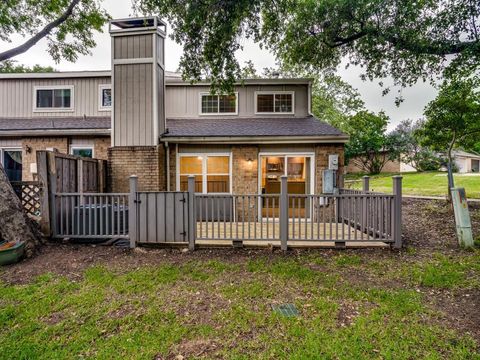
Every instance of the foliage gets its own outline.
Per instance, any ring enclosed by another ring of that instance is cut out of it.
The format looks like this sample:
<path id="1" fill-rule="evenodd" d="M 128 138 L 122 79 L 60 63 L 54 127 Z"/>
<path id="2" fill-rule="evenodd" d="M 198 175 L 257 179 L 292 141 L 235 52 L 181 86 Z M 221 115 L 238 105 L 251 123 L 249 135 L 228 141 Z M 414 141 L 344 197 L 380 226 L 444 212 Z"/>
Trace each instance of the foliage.
<path id="1" fill-rule="evenodd" d="M 353 161 L 365 171 L 371 174 L 379 174 L 388 160 L 395 160 L 399 158 L 401 150 L 397 145 L 398 141 L 397 137 L 387 134 L 386 131 L 389 119 L 384 113 L 380 112 L 378 115 L 367 111 L 361 111 L 349 118 L 343 129 L 351 137 L 345 148 L 345 156 L 347 161 Z"/>
<path id="2" fill-rule="evenodd" d="M 423 128 L 418 131 L 424 145 L 430 146 L 433 150 L 446 152 L 449 160 L 451 161 L 452 154 L 452 150 L 457 147 L 467 147 L 471 146 L 477 142 L 480 131 L 480 78 L 475 76 L 464 79 L 456 77 L 444 81 L 436 98 L 428 104 L 425 110 L 426 121 Z"/>
<path id="3" fill-rule="evenodd" d="M 418 80 L 432 80 L 446 69 L 454 73 L 460 70 L 478 67 L 480 54 L 480 42 L 478 30 L 480 26 L 480 2 L 469 0 L 388 1 L 378 0 L 305 0 L 301 1 L 281 0 L 206 0 L 201 2 L 189 0 L 135 0 L 136 10 L 141 13 L 164 14 L 174 29 L 173 38 L 183 45 L 184 52 L 180 65 L 185 78 L 198 81 L 203 75 L 213 81 L 214 85 L 231 86 L 240 73 L 240 67 L 235 57 L 235 53 L 242 50 L 244 38 L 251 38 L 274 53 L 281 64 L 293 67 L 298 67 L 307 72 L 336 68 L 344 58 L 350 65 L 360 65 L 364 70 L 363 77 L 371 79 L 391 76 L 396 84 L 404 86 L 413 84 Z"/>
<path id="4" fill-rule="evenodd" d="M 392 133 L 392 135 L 397 137 L 399 146 L 401 150 L 401 157 L 402 161 L 410 165 L 418 171 L 434 171 L 439 170 L 444 162 L 445 161 L 429 148 L 421 145 L 420 142 L 419 131 L 424 127 L 424 120 L 418 120 L 414 122 L 411 120 L 405 120 L 400 122 Z"/>
<path id="5" fill-rule="evenodd" d="M 40 39 L 46 39 L 49 54 L 57 62 L 62 58 L 72 62 L 76 60 L 79 54 L 85 55 L 90 54 L 90 49 L 96 45 L 93 37 L 94 31 L 102 31 L 102 27 L 110 17 L 101 6 L 102 0 L 41 0 L 37 1 L 25 0 L 11 0 L 0 2 L 0 41 L 11 42 L 12 35 L 19 35 L 27 39 L 22 45 L 0 52 L 0 61 L 6 60 L 26 51 L 36 44 Z"/>
<path id="6" fill-rule="evenodd" d="M 29 67 L 22 64 L 18 64 L 14 61 L 10 60 L 6 60 L 0 63 L 0 73 L 43 73 L 54 72 L 56 71 L 53 67 L 49 66 L 42 66 L 37 64 L 32 67 Z"/>

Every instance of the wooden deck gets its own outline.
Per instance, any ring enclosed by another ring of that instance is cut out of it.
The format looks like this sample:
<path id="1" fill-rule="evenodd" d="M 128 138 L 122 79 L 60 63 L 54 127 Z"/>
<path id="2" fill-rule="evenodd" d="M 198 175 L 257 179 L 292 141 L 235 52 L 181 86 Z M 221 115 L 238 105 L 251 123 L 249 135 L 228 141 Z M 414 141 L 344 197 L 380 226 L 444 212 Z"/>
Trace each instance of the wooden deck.
<path id="1" fill-rule="evenodd" d="M 202 246 L 226 246 L 233 245 L 233 241 L 239 239 L 243 239 L 243 245 L 255 247 L 280 246 L 279 233 L 280 235 L 280 226 L 277 218 L 273 224 L 273 221 L 258 223 L 249 223 L 197 222 L 197 237 L 196 244 Z M 348 225 L 339 223 L 326 223 L 298 222 L 289 222 L 289 235 L 288 246 L 295 247 L 335 247 L 336 242 L 345 242 L 345 247 L 388 247 L 388 244 L 372 237 Z"/>

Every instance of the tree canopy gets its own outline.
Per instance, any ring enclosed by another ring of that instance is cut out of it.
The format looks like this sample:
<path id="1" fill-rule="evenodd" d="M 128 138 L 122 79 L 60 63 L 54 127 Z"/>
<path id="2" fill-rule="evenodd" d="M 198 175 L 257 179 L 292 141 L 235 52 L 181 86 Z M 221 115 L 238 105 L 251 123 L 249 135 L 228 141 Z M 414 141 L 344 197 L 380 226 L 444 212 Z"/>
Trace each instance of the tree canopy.
<path id="1" fill-rule="evenodd" d="M 225 0 L 220 2 L 216 0 L 195 1 L 191 0 L 134 0 L 138 12 L 165 15 L 173 28 L 173 38 L 183 45 L 184 53 L 181 59 L 180 67 L 185 77 L 194 81 L 206 76 L 215 84 L 230 88 L 240 73 L 240 67 L 235 57 L 235 52 L 241 49 L 245 38 L 250 38 L 274 53 L 280 63 L 307 71 L 336 68 L 343 59 L 352 65 L 360 65 L 363 69 L 363 77 L 371 79 L 391 76 L 397 85 L 411 85 L 419 79 L 432 80 L 447 68 L 454 72 L 460 69 L 479 67 L 480 60 L 480 2 L 469 0 L 426 0 L 422 1 L 348 0 Z"/>
<path id="2" fill-rule="evenodd" d="M 480 133 L 480 81 L 479 77 L 461 78 L 456 77 L 445 81 L 442 85 L 436 98 L 428 104 L 425 110 L 426 121 L 423 128 L 419 132 L 423 138 L 422 142 L 437 151 L 447 152 L 449 159 L 451 158 L 451 150 L 457 147 L 462 147 L 467 148 L 473 146 L 478 140 Z"/>
<path id="3" fill-rule="evenodd" d="M 56 71 L 53 67 L 49 66 L 42 66 L 37 64 L 31 67 L 20 64 L 12 60 L 6 60 L 0 63 L 0 73 L 35 73 L 54 72 Z"/>
<path id="4" fill-rule="evenodd" d="M 26 39 L 21 45 L 12 47 L 0 53 L 0 61 L 8 60 L 28 50 L 42 39 L 47 39 L 48 54 L 57 62 L 62 58 L 71 61 L 75 61 L 79 54 L 85 55 L 90 53 L 90 49 L 96 45 L 93 36 L 94 31 L 102 31 L 102 27 L 110 17 L 103 8 L 101 0 L 9 0 L 0 2 L 0 41 L 11 42 L 12 35 L 20 35 Z"/>
<path id="5" fill-rule="evenodd" d="M 366 111 L 361 111 L 349 118 L 343 130 L 351 137 L 345 148 L 345 156 L 347 161 L 354 161 L 356 165 L 365 171 L 371 174 L 375 174 L 380 173 L 385 164 L 390 160 L 395 160 L 399 158 L 401 149 L 398 145 L 396 137 L 386 133 L 389 118 L 383 113 L 376 114 Z"/>

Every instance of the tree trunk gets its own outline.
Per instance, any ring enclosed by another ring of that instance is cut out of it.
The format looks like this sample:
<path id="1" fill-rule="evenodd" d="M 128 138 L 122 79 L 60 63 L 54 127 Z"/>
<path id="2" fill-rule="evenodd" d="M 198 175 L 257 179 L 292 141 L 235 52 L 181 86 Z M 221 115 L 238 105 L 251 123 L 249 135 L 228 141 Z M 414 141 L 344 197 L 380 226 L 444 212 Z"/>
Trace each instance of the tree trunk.
<path id="1" fill-rule="evenodd" d="M 452 203 L 451 188 L 455 187 L 454 186 L 453 170 L 452 167 L 453 163 L 452 158 L 452 154 L 453 146 L 455 142 L 455 135 L 448 149 L 448 155 L 447 153 L 448 159 L 447 171 L 448 183 L 448 194 L 447 198 L 448 202 Z"/>
<path id="2" fill-rule="evenodd" d="M 42 238 L 41 234 L 33 220 L 29 218 L 24 211 L 20 200 L 14 191 L 1 164 L 0 165 L 0 239 L 7 241 L 25 241 L 25 252 L 27 257 L 31 257 L 34 253 L 35 249 L 41 244 Z"/>

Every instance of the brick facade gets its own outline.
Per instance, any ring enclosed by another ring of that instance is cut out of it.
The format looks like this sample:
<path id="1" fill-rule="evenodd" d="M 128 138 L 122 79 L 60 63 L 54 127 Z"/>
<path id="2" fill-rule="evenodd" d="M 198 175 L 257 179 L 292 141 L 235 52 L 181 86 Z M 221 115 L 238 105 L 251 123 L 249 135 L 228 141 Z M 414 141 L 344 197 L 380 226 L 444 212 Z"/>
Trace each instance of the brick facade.
<path id="1" fill-rule="evenodd" d="M 233 194 L 254 194 L 258 193 L 258 156 L 259 150 L 258 146 L 252 145 L 236 145 L 232 147 L 232 186 Z"/>
<path id="2" fill-rule="evenodd" d="M 129 177 L 132 175 L 138 175 L 139 190 L 146 191 L 164 191 L 166 187 L 164 166 L 165 156 L 165 151 L 163 145 L 157 146 L 131 146 L 108 148 L 108 190 L 114 192 L 129 192 Z"/>
<path id="3" fill-rule="evenodd" d="M 111 143 L 110 137 L 106 136 L 101 137 L 28 137 L 22 138 L 22 181 L 29 181 L 33 180 L 34 176 L 31 172 L 31 164 L 36 164 L 36 152 L 39 150 L 45 150 L 49 148 L 54 148 L 63 153 L 68 154 L 70 150 L 70 145 L 72 145 L 72 139 L 81 139 L 89 144 L 93 144 L 95 158 L 107 160 L 108 156 L 108 149 Z"/>
<path id="4" fill-rule="evenodd" d="M 315 193 L 318 194 L 322 193 L 322 170 L 328 169 L 328 158 L 330 154 L 339 154 L 339 168 L 337 172 L 337 186 L 342 187 L 344 186 L 341 182 L 343 177 L 341 176 L 344 172 L 344 144 L 322 144 L 320 145 L 315 145 L 315 184 Z"/>
<path id="5" fill-rule="evenodd" d="M 29 181 L 34 180 L 31 171 L 31 164 L 36 164 L 36 152 L 39 150 L 45 150 L 48 148 L 56 148 L 60 152 L 64 153 L 68 153 L 69 147 L 69 142 L 67 137 L 33 137 L 29 138 L 22 138 L 22 181 Z"/>

